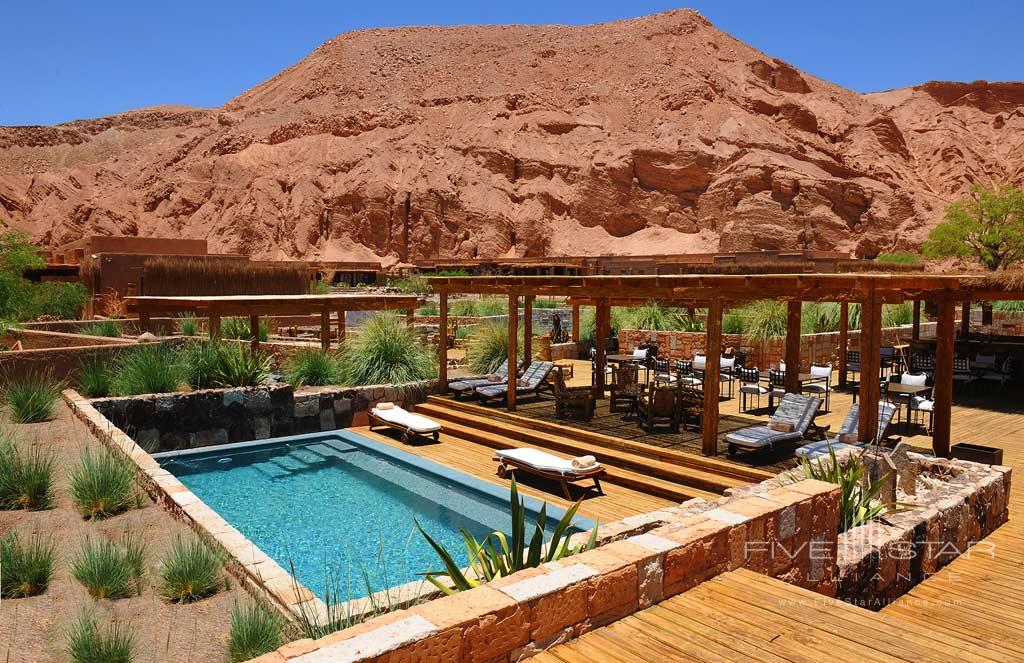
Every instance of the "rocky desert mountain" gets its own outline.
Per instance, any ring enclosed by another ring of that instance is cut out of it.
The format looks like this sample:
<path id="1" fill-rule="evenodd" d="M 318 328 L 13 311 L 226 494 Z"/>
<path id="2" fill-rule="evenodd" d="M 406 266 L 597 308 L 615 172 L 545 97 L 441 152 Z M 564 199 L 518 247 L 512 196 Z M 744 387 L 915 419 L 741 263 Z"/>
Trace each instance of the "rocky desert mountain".
<path id="1" fill-rule="evenodd" d="M 831 248 L 864 256 L 916 245 L 941 218 L 944 207 L 976 181 L 1024 183 L 1024 83 L 940 82 L 866 96 L 816 78 L 730 37 L 693 11 L 681 11 L 586 27 L 536 26 L 433 27 L 360 31 L 333 38 L 297 64 L 215 110 L 164 106 L 51 127 L 0 127 L 0 223 L 27 230 L 42 244 L 59 245 L 88 233 L 209 238 L 212 249 L 268 258 L 381 259 L 388 263 L 434 257 L 672 253 L 760 248 Z"/>

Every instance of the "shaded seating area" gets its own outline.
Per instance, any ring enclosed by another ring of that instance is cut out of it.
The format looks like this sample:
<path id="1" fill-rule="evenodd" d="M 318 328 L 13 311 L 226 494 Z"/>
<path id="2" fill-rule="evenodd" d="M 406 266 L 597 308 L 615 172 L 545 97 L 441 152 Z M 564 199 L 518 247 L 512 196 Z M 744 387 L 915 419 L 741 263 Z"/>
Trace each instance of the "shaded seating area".
<path id="1" fill-rule="evenodd" d="M 508 377 L 508 361 L 506 358 L 493 373 L 488 375 L 468 378 L 452 381 L 448 383 L 448 389 L 453 392 L 456 396 L 472 394 L 477 387 L 487 386 L 492 384 L 505 383 Z M 522 365 L 517 364 L 517 369 Z"/>
<path id="2" fill-rule="evenodd" d="M 795 442 L 803 439 L 808 435 L 817 432 L 811 427 L 822 401 L 816 397 L 786 393 L 767 424 L 748 427 L 729 433 L 725 437 L 731 455 L 739 450 L 756 451 L 768 450 L 783 444 Z"/>
<path id="3" fill-rule="evenodd" d="M 801 458 L 814 459 L 828 456 L 830 449 L 837 453 L 845 449 L 866 447 L 867 443 L 858 441 L 859 405 L 853 404 L 843 422 L 835 437 L 809 443 L 796 449 L 796 455 Z M 881 445 L 887 438 L 889 428 L 897 409 L 893 404 L 882 401 L 879 405 L 879 422 L 878 431 L 874 444 Z"/>
<path id="4" fill-rule="evenodd" d="M 551 389 L 547 379 L 553 368 L 552 362 L 533 361 L 515 382 L 514 393 L 521 396 L 534 395 L 545 389 Z M 507 398 L 509 391 L 509 383 L 505 382 L 476 387 L 473 391 L 481 401 L 503 398 Z"/>

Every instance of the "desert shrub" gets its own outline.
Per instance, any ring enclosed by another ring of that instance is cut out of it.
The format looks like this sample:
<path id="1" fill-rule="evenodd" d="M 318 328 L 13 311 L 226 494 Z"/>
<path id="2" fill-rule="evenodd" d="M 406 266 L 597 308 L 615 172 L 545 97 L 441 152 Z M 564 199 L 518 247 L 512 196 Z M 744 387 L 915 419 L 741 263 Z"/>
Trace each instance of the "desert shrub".
<path id="1" fill-rule="evenodd" d="M 906 251 L 898 251 L 894 252 L 884 252 L 875 257 L 875 261 L 881 263 L 908 265 L 916 265 L 921 263 L 921 259 L 919 255 L 915 253 Z"/>
<path id="2" fill-rule="evenodd" d="M 195 336 L 199 333 L 198 322 L 195 316 L 190 314 L 187 314 L 180 317 L 177 322 L 177 328 L 180 333 L 185 336 Z"/>
<path id="3" fill-rule="evenodd" d="M 51 316 L 61 319 L 75 319 L 89 297 L 85 288 L 79 283 L 74 283 L 55 281 L 45 281 L 34 285 L 32 298 L 26 310 L 22 312 L 22 318 L 34 319 L 43 316 Z"/>
<path id="4" fill-rule="evenodd" d="M 162 596 L 177 603 L 188 603 L 202 599 L 215 593 L 225 584 L 219 572 L 224 560 L 221 554 L 209 546 L 199 538 L 193 536 L 186 539 L 179 537 L 173 543 L 169 556 L 163 560 L 159 591 Z"/>
<path id="5" fill-rule="evenodd" d="M 183 361 L 186 379 L 190 387 L 194 389 L 208 389 L 216 386 L 218 373 L 218 351 L 220 343 L 215 340 L 210 341 L 198 341 L 187 344 L 179 350 Z"/>
<path id="6" fill-rule="evenodd" d="M 232 340 L 251 340 L 251 334 L 250 323 L 246 318 L 238 317 L 227 317 L 222 320 L 221 333 L 221 338 Z M 269 336 L 269 325 L 265 319 L 259 319 L 259 340 L 264 342 L 268 340 Z"/>
<path id="7" fill-rule="evenodd" d="M 483 317 L 506 315 L 508 312 L 508 301 L 500 297 L 484 297 L 476 301 L 476 311 L 478 316 Z"/>
<path id="8" fill-rule="evenodd" d="M 341 381 L 342 373 L 339 359 L 336 353 L 326 352 L 318 348 L 304 348 L 294 353 L 287 361 L 285 367 L 285 380 L 294 386 L 301 386 L 305 385 L 318 386 L 337 384 Z"/>
<path id="9" fill-rule="evenodd" d="M 216 349 L 216 362 L 214 378 L 215 385 L 219 387 L 235 387 L 256 386 L 263 382 L 268 376 L 272 366 L 272 360 L 270 356 L 260 351 L 253 352 L 243 344 L 237 343 L 220 344 Z"/>
<path id="10" fill-rule="evenodd" d="M 347 385 L 392 384 L 416 381 L 436 377 L 437 371 L 434 355 L 420 343 L 418 338 L 403 319 L 392 313 L 384 313 L 369 319 L 362 327 L 358 336 L 345 342 L 339 354 L 341 373 L 341 383 Z"/>
<path id="11" fill-rule="evenodd" d="M 416 315 L 421 316 L 437 316 L 439 313 L 439 309 L 438 304 L 432 301 L 425 301 L 416 311 Z"/>
<path id="12" fill-rule="evenodd" d="M 85 335 L 118 338 L 122 335 L 122 330 L 121 323 L 116 320 L 102 320 L 85 324 L 80 327 L 80 333 Z"/>
<path id="13" fill-rule="evenodd" d="M 580 336 L 581 340 L 592 342 L 595 340 L 596 332 L 596 307 L 582 307 L 580 310 Z M 617 336 L 620 329 L 629 327 L 630 317 L 628 309 L 620 307 L 612 307 L 610 311 L 610 329 L 612 334 Z"/>
<path id="14" fill-rule="evenodd" d="M 71 497 L 80 514 L 87 519 L 103 519 L 139 506 L 140 500 L 135 484 L 134 471 L 124 459 L 106 450 L 94 451 L 87 447 L 82 450 L 79 465 L 69 473 Z"/>
<path id="15" fill-rule="evenodd" d="M 126 318 L 128 311 L 128 304 L 118 291 L 110 287 L 107 292 L 96 296 L 96 300 L 100 310 L 106 316 L 110 318 L 121 319 Z"/>
<path id="16" fill-rule="evenodd" d="M 250 660 L 275 649 L 282 644 L 285 621 L 279 614 L 252 600 L 233 604 L 231 615 L 231 628 L 228 648 L 229 662 L 234 663 Z"/>
<path id="17" fill-rule="evenodd" d="M 51 540 L 44 541 L 36 534 L 23 543 L 17 532 L 12 532 L 0 539 L 0 597 L 7 599 L 30 597 L 43 593 L 47 587 L 53 574 L 54 546 Z"/>
<path id="18" fill-rule="evenodd" d="M 115 542 L 101 537 L 98 541 L 92 537 L 86 538 L 79 556 L 72 562 L 72 574 L 87 590 L 92 597 L 98 599 L 119 599 L 141 594 L 145 572 L 145 548 L 141 539 L 127 530 L 122 535 L 120 541 Z"/>
<path id="19" fill-rule="evenodd" d="M 110 395 L 112 391 L 112 376 L 106 364 L 99 360 L 89 360 L 81 364 L 78 375 L 78 391 L 87 398 L 102 398 Z"/>
<path id="20" fill-rule="evenodd" d="M 743 314 L 745 321 L 745 333 L 752 338 L 758 340 L 764 340 L 786 336 L 787 328 L 787 308 L 785 303 L 773 301 L 755 301 L 743 307 Z"/>
<path id="21" fill-rule="evenodd" d="M 24 509 L 29 510 L 42 510 L 51 508 L 53 504 L 55 459 L 53 455 L 38 446 L 31 446 L 27 451 L 18 447 L 9 431 L 0 431 L 0 510 Z"/>
<path id="22" fill-rule="evenodd" d="M 153 393 L 162 393 L 178 391 L 186 381 L 187 370 L 181 356 L 166 344 L 145 344 L 124 352 L 115 363 L 111 385 L 112 394 L 126 396 Z"/>
<path id="23" fill-rule="evenodd" d="M 411 276 L 407 277 L 395 278 L 389 280 L 387 285 L 403 293 L 424 295 L 430 293 L 431 289 L 428 280 L 421 276 Z"/>
<path id="24" fill-rule="evenodd" d="M 833 302 L 803 302 L 801 322 L 802 333 L 818 333 L 833 332 L 839 330 L 840 314 L 840 304 Z"/>
<path id="25" fill-rule="evenodd" d="M 533 307 L 537 309 L 552 309 L 563 308 L 564 302 L 560 300 L 545 298 L 536 298 L 533 303 Z"/>
<path id="26" fill-rule="evenodd" d="M 67 655 L 72 663 L 132 663 L 137 653 L 134 635 L 126 624 L 115 620 L 105 627 L 101 627 L 95 617 L 89 613 L 82 612 L 67 634 Z"/>
<path id="27" fill-rule="evenodd" d="M 468 343 L 466 354 L 466 363 L 474 373 L 483 374 L 493 373 L 508 357 L 508 348 L 509 334 L 508 325 L 494 322 L 487 322 L 478 326 Z M 522 357 L 523 339 L 518 338 L 518 355 Z"/>
<path id="28" fill-rule="evenodd" d="M 310 294 L 321 295 L 331 293 L 331 285 L 323 280 L 318 280 L 311 282 L 309 290 Z"/>
<path id="29" fill-rule="evenodd" d="M 642 305 L 628 308 L 625 312 L 624 326 L 633 329 L 660 331 L 674 330 L 678 328 L 679 316 L 679 310 L 666 307 L 655 301 L 651 300 Z"/>
<path id="30" fill-rule="evenodd" d="M 904 302 L 897 304 L 887 304 L 882 306 L 882 323 L 883 327 L 893 327 L 912 324 L 913 318 L 913 308 L 911 302 Z"/>
<path id="31" fill-rule="evenodd" d="M 736 308 L 731 308 L 726 311 L 723 316 L 722 329 L 723 333 L 728 334 L 742 334 L 745 330 L 745 322 L 741 310 Z"/>
<path id="32" fill-rule="evenodd" d="M 15 423 L 35 423 L 47 421 L 53 418 L 55 405 L 60 396 L 63 384 L 55 379 L 49 370 L 37 372 L 33 371 L 20 378 L 5 378 L 4 394 L 9 416 Z"/>
<path id="33" fill-rule="evenodd" d="M 1007 312 L 1024 312 L 1024 300 L 997 300 L 992 303 L 992 307 L 994 311 Z"/>
<path id="34" fill-rule="evenodd" d="M 478 315 L 477 310 L 477 300 L 467 299 L 462 299 L 451 302 L 449 309 L 449 315 L 458 316 L 464 316 L 469 317 Z"/>

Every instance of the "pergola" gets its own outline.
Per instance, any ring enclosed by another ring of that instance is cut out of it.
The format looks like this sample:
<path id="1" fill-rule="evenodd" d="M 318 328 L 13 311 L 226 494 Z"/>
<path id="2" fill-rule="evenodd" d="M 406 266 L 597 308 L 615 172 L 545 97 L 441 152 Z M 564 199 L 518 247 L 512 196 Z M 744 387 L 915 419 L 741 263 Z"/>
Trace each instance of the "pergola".
<path id="1" fill-rule="evenodd" d="M 446 277 L 428 279 L 439 298 L 440 327 L 446 329 L 449 294 L 503 295 L 508 297 L 509 366 L 517 362 L 518 300 L 524 298 L 524 355 L 531 357 L 532 304 L 536 295 L 569 297 L 574 314 L 573 341 L 579 338 L 579 306 L 596 306 L 596 352 L 595 393 L 602 398 L 605 390 L 605 343 L 610 331 L 611 306 L 627 306 L 653 300 L 666 305 L 707 309 L 702 451 L 706 455 L 718 454 L 720 349 L 722 344 L 722 315 L 724 308 L 758 300 L 785 301 L 788 307 L 785 358 L 787 366 L 800 367 L 801 304 L 805 301 L 841 303 L 839 373 L 845 380 L 845 351 L 848 331 L 847 312 L 849 303 L 861 304 L 861 376 L 879 376 L 882 329 L 881 305 L 914 301 L 913 338 L 919 337 L 921 301 L 931 301 L 937 305 L 936 353 L 934 395 L 933 448 L 936 455 L 949 456 L 955 337 L 955 303 L 965 303 L 964 310 L 969 312 L 969 302 L 999 299 L 1024 299 L 1024 284 L 974 275 L 889 274 L 862 273 L 858 274 L 795 274 L 630 276 Z M 861 441 L 875 440 L 878 425 L 879 379 L 862 379 L 859 384 L 860 416 L 858 432 Z M 442 392 L 447 388 L 447 347 L 440 343 L 439 381 Z M 516 371 L 509 371 L 507 408 L 516 409 Z M 786 392 L 799 392 L 799 370 L 786 371 Z"/>
<path id="2" fill-rule="evenodd" d="M 330 349 L 330 314 L 337 313 L 337 335 L 340 344 L 345 335 L 345 311 L 405 311 L 410 325 L 420 301 L 420 297 L 413 295 L 383 294 L 311 294 L 307 295 L 243 295 L 221 296 L 138 296 L 124 298 L 137 306 L 140 327 L 148 332 L 150 319 L 155 314 L 169 314 L 187 312 L 208 317 L 211 338 L 220 336 L 221 318 L 227 316 L 249 316 L 253 351 L 259 348 L 259 320 L 261 316 L 309 315 L 319 314 L 321 321 L 321 345 L 324 350 Z"/>

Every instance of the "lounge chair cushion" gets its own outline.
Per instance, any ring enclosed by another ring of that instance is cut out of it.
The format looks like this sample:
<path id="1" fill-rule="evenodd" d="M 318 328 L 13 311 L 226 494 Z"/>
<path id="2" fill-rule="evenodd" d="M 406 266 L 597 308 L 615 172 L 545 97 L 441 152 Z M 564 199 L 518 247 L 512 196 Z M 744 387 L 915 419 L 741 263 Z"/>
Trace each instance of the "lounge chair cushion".
<path id="1" fill-rule="evenodd" d="M 825 439 L 827 440 L 816 441 L 798 448 L 795 453 L 798 457 L 812 460 L 829 456 L 829 448 L 837 454 L 847 449 L 857 448 L 862 445 L 846 443 L 841 441 Z"/>
<path id="2" fill-rule="evenodd" d="M 500 459 L 508 459 L 543 471 L 557 473 L 568 476 L 589 472 L 601 466 L 596 461 L 589 467 L 578 468 L 573 466 L 572 459 L 565 459 L 543 451 L 531 448 L 516 448 L 518 449 L 499 450 L 494 453 Z"/>
<path id="3" fill-rule="evenodd" d="M 378 418 L 390 424 L 406 428 L 415 433 L 424 434 L 442 430 L 442 426 L 438 423 L 424 416 L 412 413 L 398 406 L 388 409 L 382 409 L 375 407 L 370 411 Z"/>
<path id="4" fill-rule="evenodd" d="M 780 443 L 802 439 L 818 410 L 822 400 L 815 397 L 787 393 L 783 396 L 775 413 L 772 418 L 772 422 L 784 422 L 793 424 L 793 432 L 782 432 L 774 430 L 767 425 L 752 426 L 735 431 L 726 435 L 725 439 L 729 444 L 745 448 L 756 449 L 768 448 Z"/>

